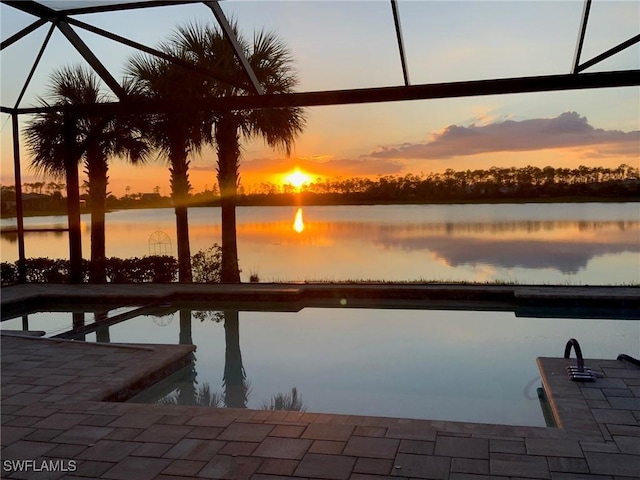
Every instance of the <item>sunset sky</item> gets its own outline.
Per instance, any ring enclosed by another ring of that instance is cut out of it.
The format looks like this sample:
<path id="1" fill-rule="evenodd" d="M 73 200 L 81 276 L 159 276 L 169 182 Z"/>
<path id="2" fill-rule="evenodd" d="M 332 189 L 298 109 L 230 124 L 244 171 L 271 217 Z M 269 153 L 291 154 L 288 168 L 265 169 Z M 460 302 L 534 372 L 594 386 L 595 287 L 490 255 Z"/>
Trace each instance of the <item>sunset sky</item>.
<path id="1" fill-rule="evenodd" d="M 290 158 L 265 146 L 260 140 L 243 143 L 241 179 L 246 188 L 263 181 L 279 182 L 297 168 L 312 178 L 322 176 L 341 177 L 413 174 L 465 169 L 533 165 L 539 166 L 616 165 L 624 163 L 640 167 L 640 87 L 308 108 L 305 132 L 297 140 Z M 398 1 L 411 83 L 417 84 L 570 73 L 583 6 L 583 1 Z M 230 0 L 220 3 L 228 18 L 236 18 L 242 32 L 250 38 L 256 28 L 276 31 L 288 45 L 296 61 L 300 81 L 297 92 L 401 85 L 403 81 L 390 1 L 252 1 Z M 197 4 L 77 17 L 85 22 L 154 47 L 179 26 L 191 21 L 215 21 L 208 7 Z M 640 33 L 640 2 L 593 0 L 582 58 L 583 62 Z M 1 105 L 13 107 L 48 29 L 46 25 L 1 52 Z M 163 194 L 169 194 L 169 174 L 165 164 L 156 163 L 136 169 L 114 159 L 110 169 L 110 191 L 123 196 L 128 185 L 132 192 L 149 192 L 159 185 Z M 48 78 L 55 68 L 84 62 L 58 31 L 54 34 L 20 107 L 34 106 L 38 96 L 46 95 Z M 78 33 L 118 80 L 133 50 L 79 29 Z M 196 192 L 216 183 L 215 153 L 209 148 L 191 162 L 190 177 Z M 640 44 L 635 45 L 586 71 L 590 72 L 640 68 Z M 1 184 L 12 185 L 13 177 L 10 116 L 0 115 L 2 145 Z M 3 4 L 0 8 L 2 41 L 35 20 Z M 30 155 L 23 150 L 23 182 L 37 181 L 27 167 Z M 87 2 L 49 2 L 45 4 Z"/>

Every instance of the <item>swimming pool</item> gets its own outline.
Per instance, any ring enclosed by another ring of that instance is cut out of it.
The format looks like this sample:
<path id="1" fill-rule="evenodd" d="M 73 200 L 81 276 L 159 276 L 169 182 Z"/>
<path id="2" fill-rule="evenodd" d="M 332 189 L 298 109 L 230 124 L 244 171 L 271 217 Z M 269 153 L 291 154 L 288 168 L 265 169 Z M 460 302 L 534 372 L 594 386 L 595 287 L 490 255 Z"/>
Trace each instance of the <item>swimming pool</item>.
<path id="1" fill-rule="evenodd" d="M 56 311 L 41 311 L 33 313 L 27 313 L 17 316 L 2 319 L 1 328 L 4 330 L 33 331 L 44 332 L 44 337 L 51 337 L 62 334 L 76 328 L 83 326 L 91 326 L 97 320 L 102 320 L 137 310 L 138 306 L 105 306 L 101 309 L 97 310 L 88 310 L 80 308 Z"/>
<path id="2" fill-rule="evenodd" d="M 578 338 L 586 358 L 615 358 L 620 353 L 638 354 L 640 325 L 637 320 L 544 318 L 521 318 L 509 311 L 474 311 L 358 308 L 304 308 L 297 312 L 223 310 L 192 310 L 181 304 L 180 309 L 166 305 L 162 313 L 137 315 L 133 309 L 124 313 L 134 317 L 83 336 L 88 341 L 109 341 L 115 343 L 194 343 L 197 347 L 193 369 L 176 375 L 173 384 L 160 385 L 133 400 L 148 402 L 216 402 L 220 406 L 259 408 L 269 407 L 275 396 L 291 394 L 294 387 L 303 408 L 310 412 L 317 412 L 540 426 L 546 425 L 535 389 L 541 384 L 535 359 L 539 356 L 561 356 L 568 338 Z M 124 312 L 114 310 L 106 315 L 115 318 Z"/>

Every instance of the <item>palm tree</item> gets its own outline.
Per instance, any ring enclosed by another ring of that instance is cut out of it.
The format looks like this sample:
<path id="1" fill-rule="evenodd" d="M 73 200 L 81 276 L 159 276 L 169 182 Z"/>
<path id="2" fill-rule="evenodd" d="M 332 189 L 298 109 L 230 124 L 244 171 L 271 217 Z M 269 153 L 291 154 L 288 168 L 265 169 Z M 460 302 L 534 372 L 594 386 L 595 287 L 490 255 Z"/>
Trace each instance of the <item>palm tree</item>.
<path id="1" fill-rule="evenodd" d="M 189 155 L 199 152 L 203 143 L 211 141 L 211 127 L 198 112 L 189 110 L 178 112 L 163 113 L 147 117 L 145 135 L 149 141 L 169 163 L 170 183 L 176 218 L 179 271 L 179 281 L 191 283 L 192 279 L 188 224 L 188 203 L 191 186 L 188 177 Z M 184 97 L 203 96 L 203 81 L 198 75 L 186 74 L 184 69 L 164 59 L 140 55 L 130 58 L 127 71 L 143 96 L 150 100 Z M 165 44 L 160 47 L 164 52 L 174 56 L 178 54 L 171 46 Z"/>
<path id="2" fill-rule="evenodd" d="M 302 132 L 305 122 L 304 109 L 293 107 L 239 111 L 218 111 L 212 113 L 218 170 L 217 175 L 221 198 L 222 250 L 222 262 L 221 281 L 225 283 L 240 283 L 240 273 L 238 264 L 235 211 L 239 181 L 239 172 L 241 148 L 239 140 L 260 137 L 272 148 L 279 148 L 289 155 L 295 137 Z M 221 31 L 215 27 L 190 24 L 179 28 L 172 41 L 177 49 L 183 52 L 183 57 L 200 67 L 231 80 L 234 84 L 208 79 L 206 85 L 209 94 L 217 97 L 249 94 L 246 75 L 230 44 Z M 292 66 L 292 58 L 284 43 L 275 34 L 262 31 L 256 33 L 251 44 L 238 33 L 237 25 L 233 23 L 232 28 L 240 46 L 266 94 L 291 93 L 298 81 Z"/>
<path id="3" fill-rule="evenodd" d="M 82 162 L 88 182 L 91 216 L 91 259 L 90 282 L 105 282 L 105 220 L 108 177 L 108 159 L 113 156 L 127 156 L 132 163 L 144 162 L 148 152 L 147 145 L 140 136 L 138 130 L 125 118 L 118 119 L 101 116 L 79 118 L 75 125 L 78 162 Z M 57 178 L 65 178 L 65 138 L 64 115 L 58 111 L 39 114 L 29 122 L 25 130 L 26 144 L 32 155 L 31 167 L 39 174 L 48 174 Z M 49 97 L 51 104 L 60 105 L 93 104 L 113 100 L 102 92 L 98 78 L 94 73 L 79 66 L 62 68 L 52 74 Z M 124 88 L 126 92 L 131 91 L 132 85 L 126 82 Z M 42 106 L 51 105 L 46 99 L 40 98 Z"/>

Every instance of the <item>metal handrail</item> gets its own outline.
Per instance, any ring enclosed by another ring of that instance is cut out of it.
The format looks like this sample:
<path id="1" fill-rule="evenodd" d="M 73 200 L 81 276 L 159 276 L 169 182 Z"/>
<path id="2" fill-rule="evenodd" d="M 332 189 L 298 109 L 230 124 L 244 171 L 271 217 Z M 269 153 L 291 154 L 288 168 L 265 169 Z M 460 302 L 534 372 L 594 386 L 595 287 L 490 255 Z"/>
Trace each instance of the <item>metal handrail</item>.
<path id="1" fill-rule="evenodd" d="M 572 347 L 575 351 L 577 359 L 577 366 L 579 372 L 584 372 L 584 361 L 579 343 L 575 338 L 571 338 L 567 343 L 565 347 L 564 356 L 565 359 L 569 359 Z"/>

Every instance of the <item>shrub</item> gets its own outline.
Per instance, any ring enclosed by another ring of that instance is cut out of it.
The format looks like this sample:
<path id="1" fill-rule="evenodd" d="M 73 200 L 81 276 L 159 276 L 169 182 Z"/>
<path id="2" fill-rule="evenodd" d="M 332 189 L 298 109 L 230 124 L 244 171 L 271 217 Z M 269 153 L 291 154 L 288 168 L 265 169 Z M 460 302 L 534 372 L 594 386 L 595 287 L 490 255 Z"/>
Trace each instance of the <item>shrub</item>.
<path id="1" fill-rule="evenodd" d="M 192 276 L 194 282 L 203 283 L 220 283 L 221 277 L 222 247 L 218 244 L 214 242 L 213 246 L 205 250 L 201 250 L 192 256 Z"/>
<path id="2" fill-rule="evenodd" d="M 151 282 L 164 283 L 176 281 L 178 274 L 178 262 L 176 258 L 171 256 L 165 256 L 155 255 L 137 259 L 139 274 L 142 282 Z"/>
<path id="3" fill-rule="evenodd" d="M 2 286 L 5 286 L 17 283 L 18 279 L 18 271 L 17 266 L 18 265 L 6 262 L 2 262 L 0 265 L 0 281 Z"/>
<path id="4" fill-rule="evenodd" d="M 174 256 L 154 255 L 152 256 L 126 258 L 110 257 L 105 260 L 106 280 L 110 283 L 142 283 L 149 282 L 164 283 L 177 281 L 178 275 L 178 261 Z M 70 276 L 70 261 L 65 259 L 51 259 L 44 257 L 26 259 L 26 282 L 31 283 L 63 283 L 68 281 Z M 193 277 L 195 282 L 208 283 L 219 283 L 221 266 L 221 248 L 217 243 L 213 246 L 192 256 Z M 10 285 L 18 282 L 17 261 L 13 263 L 2 262 L 0 275 L 2 286 Z M 90 261 L 83 259 L 83 281 L 88 281 Z"/>
<path id="5" fill-rule="evenodd" d="M 173 256 L 157 256 L 139 257 L 124 259 L 113 257 L 106 260 L 106 269 L 108 282 L 117 283 L 171 282 L 176 280 L 178 271 L 178 262 Z"/>
<path id="6" fill-rule="evenodd" d="M 66 281 L 69 277 L 69 261 L 60 259 L 51 259 L 44 257 L 30 258 L 25 259 L 26 269 L 26 281 L 29 283 L 61 283 Z"/>

